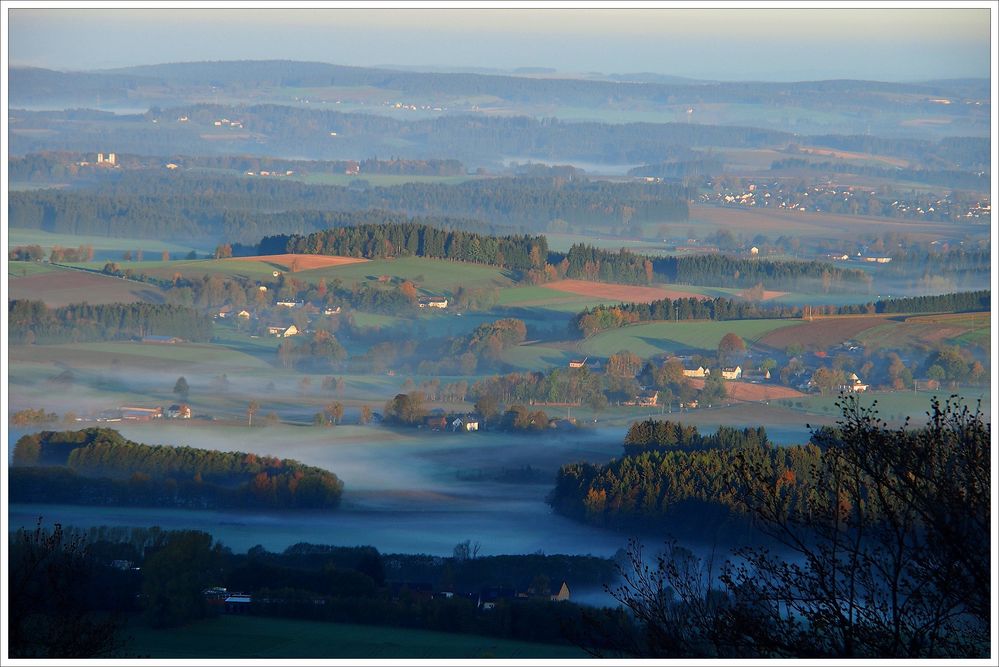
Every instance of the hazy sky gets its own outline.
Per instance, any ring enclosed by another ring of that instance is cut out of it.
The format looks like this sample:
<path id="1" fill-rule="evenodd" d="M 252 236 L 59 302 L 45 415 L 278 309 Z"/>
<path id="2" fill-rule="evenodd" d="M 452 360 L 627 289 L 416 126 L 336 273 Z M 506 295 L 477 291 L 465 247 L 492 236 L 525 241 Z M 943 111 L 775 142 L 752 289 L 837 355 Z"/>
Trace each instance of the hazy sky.
<path id="1" fill-rule="evenodd" d="M 63 69 L 90 69 L 181 61 L 244 59 L 297 59 L 363 66 L 391 64 L 492 68 L 549 67 L 568 72 L 648 72 L 722 80 L 789 80 L 843 78 L 898 80 L 990 76 L 990 12 L 981 4 L 976 8 L 804 8 L 622 9 L 615 7 L 580 9 L 503 8 L 493 9 L 308 8 L 304 9 L 231 7 L 223 9 L 173 8 L 96 9 L 37 9 L 35 5 L 8 10 L 9 63 Z"/>

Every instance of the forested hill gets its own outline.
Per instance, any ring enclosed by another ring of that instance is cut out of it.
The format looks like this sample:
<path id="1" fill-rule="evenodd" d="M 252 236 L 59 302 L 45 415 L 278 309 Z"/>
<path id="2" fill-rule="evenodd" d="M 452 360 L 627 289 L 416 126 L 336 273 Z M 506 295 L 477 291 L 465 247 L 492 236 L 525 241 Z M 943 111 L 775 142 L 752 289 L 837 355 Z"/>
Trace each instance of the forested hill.
<path id="1" fill-rule="evenodd" d="M 349 187 L 304 184 L 296 181 L 216 175 L 172 173 L 163 170 L 128 172 L 104 179 L 92 187 L 70 190 L 29 190 L 9 193 L 9 226 L 43 230 L 57 233 L 164 238 L 179 236 L 198 238 L 211 237 L 243 242 L 259 238 L 268 232 L 305 233 L 328 226 L 321 223 L 322 212 L 347 212 L 380 209 L 416 216 L 448 217 L 449 225 L 481 230 L 491 224 L 514 230 L 544 228 L 555 219 L 572 220 L 574 224 L 616 226 L 656 221 L 685 221 L 688 215 L 687 190 L 677 184 L 633 182 L 622 183 L 537 177 L 483 179 L 458 184 L 414 183 L 384 187 Z M 462 218 L 474 220 L 471 224 L 461 222 Z"/>
<path id="2" fill-rule="evenodd" d="M 672 531 L 700 531 L 706 527 L 735 526 L 727 518 L 746 510 L 740 500 L 750 491 L 749 486 L 779 480 L 788 507 L 796 510 L 805 506 L 814 472 L 821 459 L 821 450 L 815 445 L 779 447 L 769 444 L 764 428 L 734 429 L 722 426 L 715 434 L 701 435 L 695 427 L 667 421 L 650 420 L 633 424 L 625 439 L 625 455 L 606 464 L 575 463 L 562 466 L 548 501 L 555 511 L 571 518 L 610 528 L 646 531 L 666 528 Z M 737 481 L 736 471 L 748 466 L 763 472 L 759 478 Z"/>
<path id="3" fill-rule="evenodd" d="M 512 101 L 598 106 L 610 99 L 652 102 L 735 102 L 774 103 L 784 99 L 800 100 L 807 104 L 819 104 L 833 96 L 855 95 L 869 106 L 883 106 L 887 95 L 937 96 L 958 95 L 988 96 L 987 79 L 917 83 L 896 83 L 850 80 L 781 83 L 773 82 L 651 82 L 607 81 L 577 78 L 535 77 L 453 72 L 424 72 L 344 66 L 326 63 L 274 60 L 193 62 L 150 65 L 81 73 L 70 73 L 34 68 L 11 68 L 11 100 L 33 99 L 65 89 L 71 92 L 134 90 L 142 86 L 245 88 L 306 87 L 368 87 L 396 91 L 402 94 L 461 96 L 490 95 Z M 901 102 L 917 103 L 902 97 Z"/>
<path id="4" fill-rule="evenodd" d="M 161 445 L 151 446 L 129 441 L 112 429 L 91 428 L 79 431 L 43 432 L 22 437 L 15 446 L 9 491 L 12 502 L 58 502 L 118 505 L 161 505 L 200 508 L 240 507 L 310 508 L 336 508 L 339 504 L 344 485 L 334 473 L 291 460 L 238 452 L 227 452 Z"/>

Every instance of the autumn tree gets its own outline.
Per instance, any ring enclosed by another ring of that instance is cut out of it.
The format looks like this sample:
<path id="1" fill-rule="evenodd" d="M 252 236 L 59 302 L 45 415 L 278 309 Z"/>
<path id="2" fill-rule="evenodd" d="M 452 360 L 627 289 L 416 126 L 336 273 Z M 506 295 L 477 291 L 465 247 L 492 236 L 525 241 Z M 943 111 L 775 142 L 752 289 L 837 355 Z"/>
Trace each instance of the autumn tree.
<path id="1" fill-rule="evenodd" d="M 344 414 L 344 405 L 337 401 L 326 406 L 325 412 L 330 422 L 335 425 L 339 423 Z"/>
<path id="2" fill-rule="evenodd" d="M 642 359 L 638 355 L 626 350 L 622 350 L 609 356 L 606 366 L 606 373 L 611 376 L 627 378 L 633 378 L 639 373 L 642 367 Z"/>
<path id="3" fill-rule="evenodd" d="M 372 411 L 370 407 L 366 405 L 362 405 L 360 409 L 359 421 L 362 425 L 370 423 L 372 419 Z"/>
<path id="4" fill-rule="evenodd" d="M 385 416 L 388 421 L 409 425 L 415 425 L 421 422 L 426 414 L 423 393 L 416 391 L 398 394 L 385 405 Z"/>
<path id="5" fill-rule="evenodd" d="M 747 348 L 743 338 L 732 332 L 724 334 L 718 345 L 718 353 L 719 363 L 724 366 L 729 366 L 739 362 L 743 359 Z"/>

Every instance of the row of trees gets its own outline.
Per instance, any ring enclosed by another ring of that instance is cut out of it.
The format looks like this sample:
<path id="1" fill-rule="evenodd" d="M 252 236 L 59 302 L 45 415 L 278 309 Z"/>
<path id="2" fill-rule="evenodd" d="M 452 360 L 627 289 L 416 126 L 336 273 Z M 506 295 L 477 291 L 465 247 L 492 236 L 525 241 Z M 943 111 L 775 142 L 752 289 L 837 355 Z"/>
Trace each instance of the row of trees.
<path id="1" fill-rule="evenodd" d="M 683 320 L 800 319 L 807 312 L 825 315 L 846 315 L 888 313 L 906 313 L 975 312 L 988 311 L 991 306 L 991 290 L 979 291 L 887 299 L 861 304 L 815 307 L 774 304 L 767 305 L 748 301 L 717 297 L 712 299 L 692 297 L 673 299 L 666 298 L 646 303 L 631 303 L 597 306 L 582 311 L 573 318 L 570 328 L 585 337 L 604 330 L 644 321 Z"/>
<path id="2" fill-rule="evenodd" d="M 715 254 L 683 256 L 654 257 L 635 254 L 624 250 L 613 252 L 575 243 L 566 254 L 550 253 L 548 262 L 554 265 L 566 260 L 564 275 L 570 278 L 644 284 L 655 282 L 749 288 L 764 283 L 768 288 L 806 291 L 812 287 L 815 291 L 864 292 L 869 288 L 871 280 L 865 272 L 855 269 L 845 269 L 823 262 L 752 259 Z"/>
<path id="3" fill-rule="evenodd" d="M 258 247 L 260 254 L 298 253 L 336 255 L 371 258 L 407 255 L 483 263 L 523 271 L 542 266 L 548 254 L 546 237 L 523 235 L 496 237 L 456 230 L 443 229 L 424 224 L 383 223 L 333 228 L 303 236 L 264 237 Z"/>

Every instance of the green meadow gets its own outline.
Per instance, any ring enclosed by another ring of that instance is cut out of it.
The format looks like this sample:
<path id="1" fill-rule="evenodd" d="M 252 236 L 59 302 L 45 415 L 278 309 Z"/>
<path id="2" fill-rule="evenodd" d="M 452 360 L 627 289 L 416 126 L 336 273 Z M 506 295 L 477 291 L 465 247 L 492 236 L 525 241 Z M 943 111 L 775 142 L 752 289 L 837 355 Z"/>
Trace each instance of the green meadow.
<path id="1" fill-rule="evenodd" d="M 627 350 L 644 358 L 664 353 L 674 353 L 680 350 L 696 350 L 706 352 L 714 352 L 723 335 L 731 332 L 740 336 L 749 344 L 775 329 L 800 323 L 799 321 L 775 320 L 745 320 L 741 321 L 715 321 L 655 322 L 632 325 L 599 333 L 579 344 L 580 351 L 590 355 L 605 357 L 622 350 Z"/>
<path id="2" fill-rule="evenodd" d="M 133 251 L 140 248 L 145 252 L 154 252 L 159 253 L 165 250 L 173 254 L 187 254 L 192 250 L 204 252 L 203 248 L 151 239 L 125 238 L 117 238 L 69 234 L 56 234 L 40 230 L 8 228 L 8 248 L 19 246 L 36 244 L 46 248 L 56 246 L 74 248 L 84 245 L 92 245 L 95 250 L 116 251 Z"/>
<path id="3" fill-rule="evenodd" d="M 560 658 L 586 658 L 586 654 L 580 649 L 570 646 L 521 642 L 476 635 L 446 633 L 407 629 L 249 616 L 222 616 L 174 629 L 153 630 L 138 624 L 129 627 L 127 633 L 131 638 L 127 652 L 156 659 L 301 659 L 305 658 L 390 659 L 411 658 L 415 659 Z"/>
<path id="4" fill-rule="evenodd" d="M 991 411 L 991 390 L 987 387 L 965 387 L 952 390 L 944 387 L 934 391 L 920 389 L 916 391 L 910 390 L 877 392 L 869 391 L 859 395 L 860 404 L 869 408 L 876 402 L 876 407 L 881 418 L 893 422 L 899 422 L 911 415 L 913 427 L 925 424 L 927 412 L 930 408 L 930 401 L 934 396 L 943 401 L 954 395 L 971 409 L 975 409 L 979 400 L 984 414 L 989 418 Z M 834 404 L 840 399 L 836 396 L 811 395 L 806 397 L 791 400 L 788 406 L 786 401 L 779 401 L 792 409 L 812 414 L 840 416 L 841 412 Z"/>

